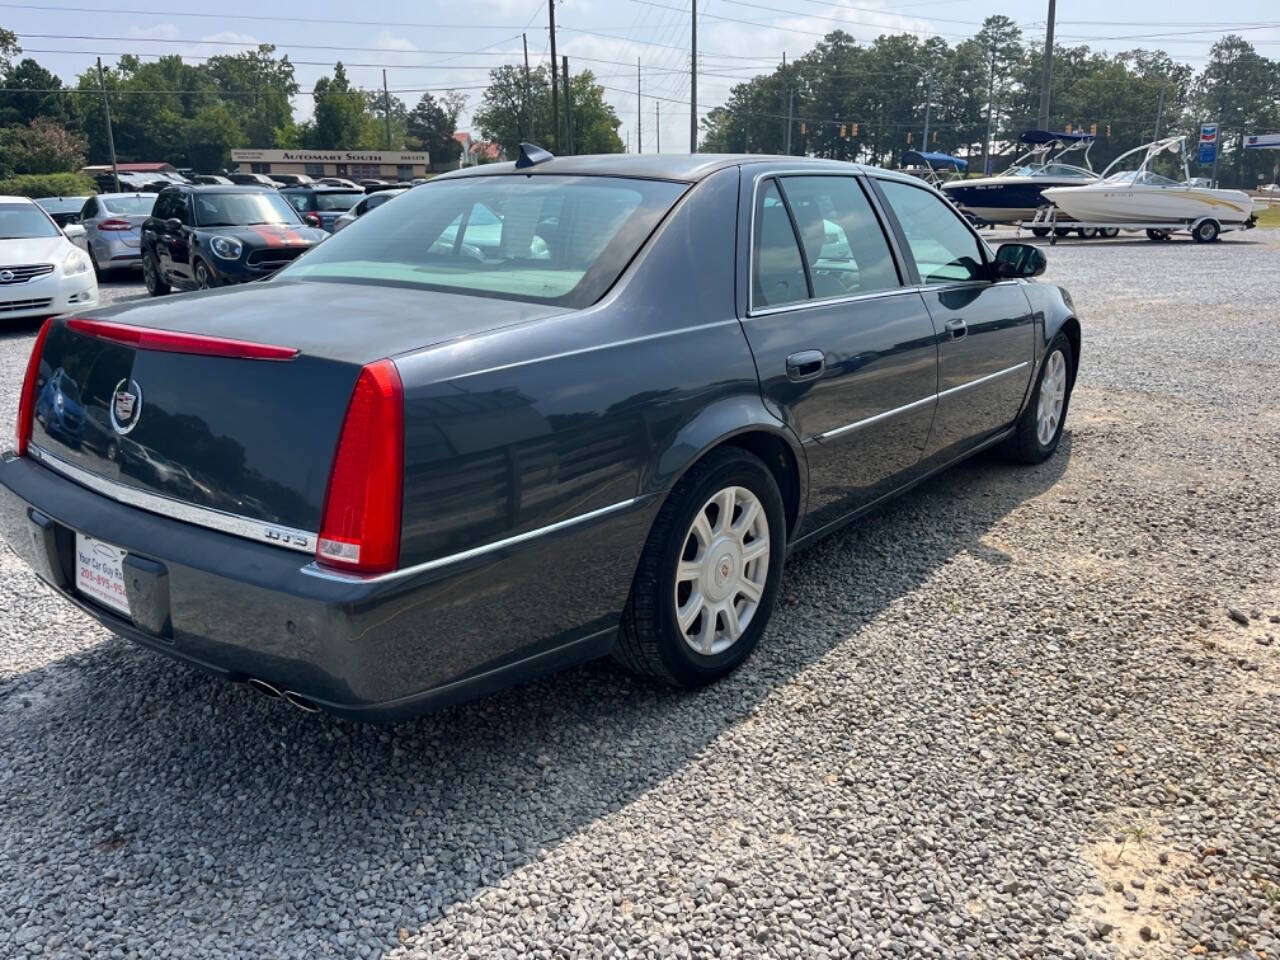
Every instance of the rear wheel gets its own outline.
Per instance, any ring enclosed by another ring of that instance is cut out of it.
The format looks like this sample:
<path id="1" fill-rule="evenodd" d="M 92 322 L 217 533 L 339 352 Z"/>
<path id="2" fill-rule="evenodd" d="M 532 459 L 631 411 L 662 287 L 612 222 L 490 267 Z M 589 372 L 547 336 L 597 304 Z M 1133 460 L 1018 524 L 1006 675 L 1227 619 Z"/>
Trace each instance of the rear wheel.
<path id="1" fill-rule="evenodd" d="M 1100 235 L 1109 238 L 1114 238 L 1118 236 L 1120 232 L 1119 228 L 1113 227 L 1108 228 L 1104 228 L 1099 231 Z"/>
<path id="2" fill-rule="evenodd" d="M 615 657 L 629 670 L 687 688 L 702 686 L 731 672 L 751 653 L 768 623 L 781 576 L 786 538 L 785 512 L 777 483 L 764 463 L 746 451 L 727 446 L 709 454 L 678 483 L 657 516 L 642 555 L 620 628 Z"/>
<path id="3" fill-rule="evenodd" d="M 1220 232 L 1220 226 L 1216 220 L 1208 219 L 1197 224 L 1193 231 L 1193 236 L 1196 242 L 1201 243 L 1209 243 L 1214 242 L 1218 239 Z"/>
<path id="4" fill-rule="evenodd" d="M 1048 236 L 1050 229 L 1046 227 L 1034 227 L 1031 231 L 1034 236 L 1041 238 Z"/>
<path id="5" fill-rule="evenodd" d="M 142 261 L 144 282 L 148 292 L 152 296 L 160 296 L 170 292 L 170 286 L 162 277 L 154 254 L 150 249 L 144 252 Z"/>
<path id="6" fill-rule="evenodd" d="M 1083 239 L 1092 239 L 1098 236 L 1099 231 L 1095 228 L 1079 228 L 1077 232 L 1079 237 Z"/>
<path id="7" fill-rule="evenodd" d="M 1061 331 L 1050 342 L 1035 385 L 1026 407 L 1016 423 L 1014 434 L 1000 448 L 1006 456 L 1018 462 L 1030 464 L 1039 463 L 1051 456 L 1058 446 L 1065 421 L 1073 384 L 1073 356 L 1070 342 Z"/>
<path id="8" fill-rule="evenodd" d="M 96 279 L 101 280 L 104 278 L 104 272 L 101 268 L 93 252 L 91 245 L 89 245 L 87 250 L 91 265 Z"/>

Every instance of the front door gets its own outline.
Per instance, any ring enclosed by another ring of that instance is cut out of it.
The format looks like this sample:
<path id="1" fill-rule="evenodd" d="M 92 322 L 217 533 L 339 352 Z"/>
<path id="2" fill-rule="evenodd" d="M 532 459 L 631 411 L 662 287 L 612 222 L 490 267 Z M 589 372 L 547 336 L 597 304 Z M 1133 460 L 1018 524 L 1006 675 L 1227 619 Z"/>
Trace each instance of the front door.
<path id="1" fill-rule="evenodd" d="M 1034 326 L 1031 306 L 1020 280 L 995 281 L 987 247 L 949 203 L 924 187 L 885 178 L 874 179 L 896 223 L 900 244 L 909 252 L 925 302 L 938 332 L 938 409 L 925 458 L 933 462 L 945 462 L 1009 426 L 1016 417 L 1034 369 Z"/>
<path id="2" fill-rule="evenodd" d="M 804 535 L 838 520 L 906 481 L 919 463 L 933 419 L 937 378 L 935 328 L 918 293 L 903 283 L 885 233 L 860 180 L 853 175 L 764 176 L 743 184 L 752 219 L 748 308 L 743 324 L 757 364 L 765 401 L 804 443 L 809 469 L 808 511 L 798 533 Z"/>

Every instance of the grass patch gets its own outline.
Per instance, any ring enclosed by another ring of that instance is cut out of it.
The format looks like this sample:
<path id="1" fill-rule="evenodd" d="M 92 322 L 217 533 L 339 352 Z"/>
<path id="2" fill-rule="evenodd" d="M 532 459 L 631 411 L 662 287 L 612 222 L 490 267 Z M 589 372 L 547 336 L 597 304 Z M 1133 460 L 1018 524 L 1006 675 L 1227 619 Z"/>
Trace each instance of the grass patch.
<path id="1" fill-rule="evenodd" d="M 1257 226 L 1264 228 L 1280 228 L 1280 202 L 1273 200 L 1268 207 L 1256 207 L 1257 219 Z"/>

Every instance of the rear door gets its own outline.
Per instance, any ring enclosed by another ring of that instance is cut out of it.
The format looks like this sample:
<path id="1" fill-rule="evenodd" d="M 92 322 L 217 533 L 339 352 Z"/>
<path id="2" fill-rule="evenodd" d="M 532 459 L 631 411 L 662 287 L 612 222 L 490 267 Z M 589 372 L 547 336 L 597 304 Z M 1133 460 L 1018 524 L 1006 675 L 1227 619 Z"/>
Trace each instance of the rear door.
<path id="1" fill-rule="evenodd" d="M 1020 280 L 995 281 L 987 246 L 949 203 L 925 187 L 886 178 L 873 179 L 883 197 L 900 242 L 938 332 L 938 409 L 925 457 L 942 462 L 959 455 L 1011 424 L 1018 412 L 1033 370 L 1034 330 L 1032 310 Z"/>
<path id="2" fill-rule="evenodd" d="M 743 185 L 751 218 L 748 310 L 743 324 L 757 363 L 764 399 L 805 444 L 810 476 L 808 511 L 801 534 L 838 520 L 906 481 L 918 465 L 932 421 L 937 379 L 937 355 L 933 323 L 917 291 L 903 283 L 889 239 L 861 180 L 853 175 L 787 175 L 759 177 Z"/>

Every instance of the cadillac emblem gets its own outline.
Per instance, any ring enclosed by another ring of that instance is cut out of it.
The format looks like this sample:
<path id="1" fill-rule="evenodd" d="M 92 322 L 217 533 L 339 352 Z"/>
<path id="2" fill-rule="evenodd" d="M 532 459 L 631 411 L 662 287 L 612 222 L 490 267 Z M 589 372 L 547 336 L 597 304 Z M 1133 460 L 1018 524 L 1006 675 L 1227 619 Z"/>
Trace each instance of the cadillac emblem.
<path id="1" fill-rule="evenodd" d="M 113 392 L 109 411 L 112 428 L 120 435 L 126 435 L 134 429 L 140 417 L 142 409 L 142 391 L 136 380 L 125 378 L 118 383 Z"/>

